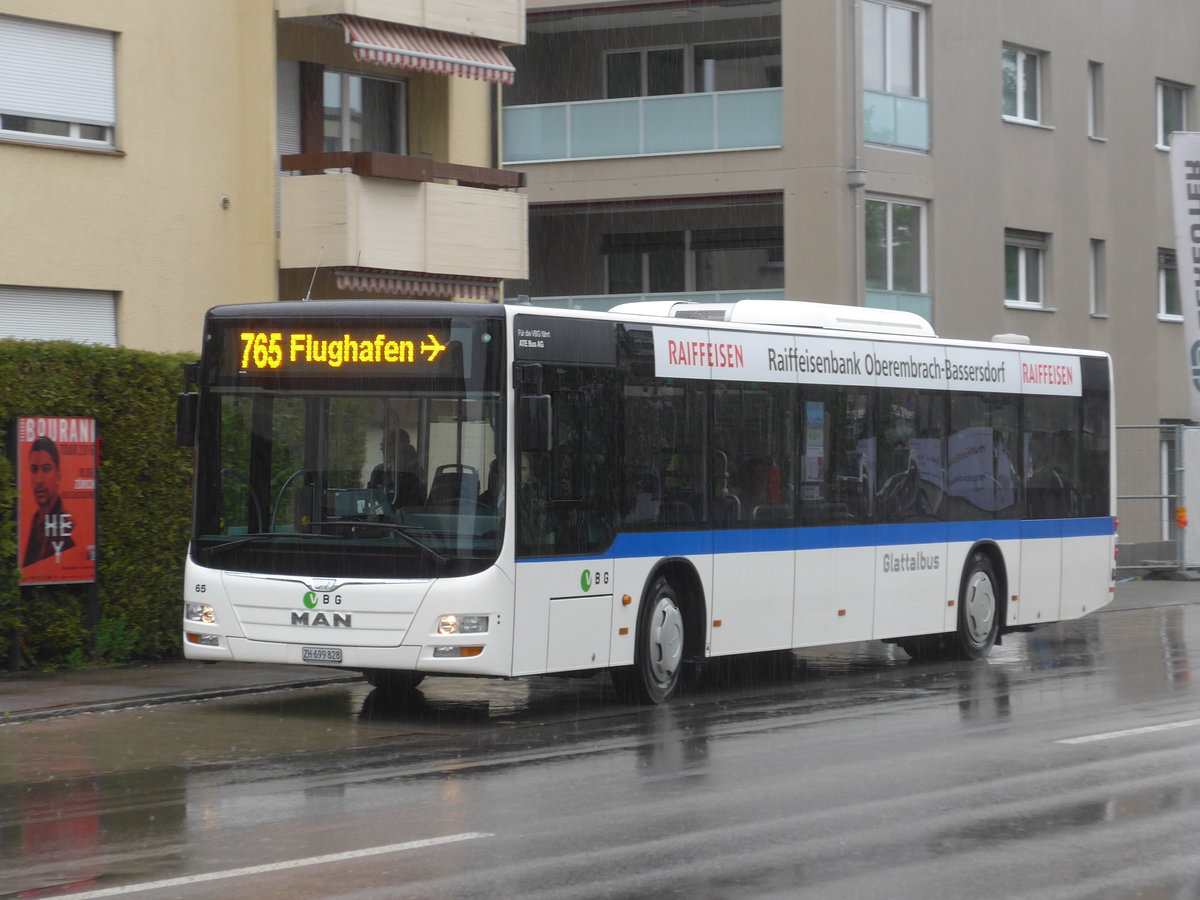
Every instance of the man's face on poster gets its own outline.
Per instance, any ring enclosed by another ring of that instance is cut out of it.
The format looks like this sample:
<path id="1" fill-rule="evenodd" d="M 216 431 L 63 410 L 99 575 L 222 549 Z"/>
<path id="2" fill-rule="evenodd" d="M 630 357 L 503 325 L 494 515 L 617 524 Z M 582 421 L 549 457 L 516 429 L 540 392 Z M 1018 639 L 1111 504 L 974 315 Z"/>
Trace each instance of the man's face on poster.
<path id="1" fill-rule="evenodd" d="M 53 507 L 59 496 L 60 469 L 49 452 L 42 450 L 36 450 L 31 453 L 29 459 L 34 498 L 42 512 L 46 512 Z"/>

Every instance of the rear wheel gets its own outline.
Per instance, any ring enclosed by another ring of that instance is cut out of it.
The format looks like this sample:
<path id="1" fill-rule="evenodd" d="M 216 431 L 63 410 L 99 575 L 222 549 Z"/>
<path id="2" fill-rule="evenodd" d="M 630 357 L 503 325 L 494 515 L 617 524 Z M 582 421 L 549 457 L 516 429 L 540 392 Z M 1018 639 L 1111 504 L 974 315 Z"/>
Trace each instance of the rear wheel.
<path id="1" fill-rule="evenodd" d="M 367 682 L 382 693 L 388 695 L 402 695 L 410 692 L 416 688 L 424 678 L 424 673 L 409 671 L 382 669 L 364 669 L 363 674 Z"/>
<path id="2" fill-rule="evenodd" d="M 660 576 L 655 580 L 639 613 L 636 640 L 634 666 L 611 671 L 613 682 L 621 696 L 629 701 L 655 704 L 664 702 L 674 694 L 679 685 L 684 664 L 685 640 L 684 616 L 674 589 L 664 576 Z"/>
<path id="3" fill-rule="evenodd" d="M 958 611 L 956 632 L 914 636 L 896 640 L 903 650 L 916 660 L 979 659 L 986 657 L 995 643 L 999 632 L 1001 604 L 998 582 L 991 560 L 984 552 L 974 552 L 965 567 L 957 603 Z"/>
<path id="4" fill-rule="evenodd" d="M 999 628 L 1000 602 L 997 580 L 990 559 L 983 552 L 976 552 L 972 556 L 965 573 L 960 590 L 958 606 L 958 627 L 952 638 L 952 650 L 959 659 L 980 659 L 988 655 L 997 638 Z"/>

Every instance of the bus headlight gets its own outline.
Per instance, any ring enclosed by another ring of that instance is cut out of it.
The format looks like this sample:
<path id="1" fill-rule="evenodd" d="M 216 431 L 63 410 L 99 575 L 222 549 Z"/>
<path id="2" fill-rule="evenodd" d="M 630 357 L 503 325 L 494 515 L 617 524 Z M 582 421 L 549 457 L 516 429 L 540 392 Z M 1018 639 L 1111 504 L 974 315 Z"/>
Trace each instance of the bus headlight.
<path id="1" fill-rule="evenodd" d="M 437 623 L 437 633 L 442 635 L 459 634 L 476 634 L 488 632 L 489 617 L 476 615 L 445 615 L 440 617 Z"/>
<path id="2" fill-rule="evenodd" d="M 216 624 L 215 610 L 210 605 L 192 602 L 185 602 L 185 619 L 189 621 L 198 622 L 211 625 Z"/>

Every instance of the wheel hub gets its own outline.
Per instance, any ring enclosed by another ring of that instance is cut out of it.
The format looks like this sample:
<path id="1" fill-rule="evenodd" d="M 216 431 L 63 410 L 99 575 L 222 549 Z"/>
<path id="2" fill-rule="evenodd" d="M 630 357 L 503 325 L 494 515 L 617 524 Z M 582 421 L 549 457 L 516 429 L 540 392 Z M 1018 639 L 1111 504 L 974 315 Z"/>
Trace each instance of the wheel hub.
<path id="1" fill-rule="evenodd" d="M 660 683 L 670 682 L 678 669 L 682 660 L 684 640 L 683 620 L 681 611 L 670 597 L 661 597 L 657 600 L 651 616 L 648 636 L 649 666 L 655 680 Z"/>

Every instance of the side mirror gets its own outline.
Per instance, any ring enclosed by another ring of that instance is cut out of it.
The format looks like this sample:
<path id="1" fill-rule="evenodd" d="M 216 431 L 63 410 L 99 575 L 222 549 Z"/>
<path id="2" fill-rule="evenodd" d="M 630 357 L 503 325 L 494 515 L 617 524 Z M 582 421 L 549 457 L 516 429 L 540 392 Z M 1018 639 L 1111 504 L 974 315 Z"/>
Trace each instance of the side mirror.
<path id="1" fill-rule="evenodd" d="M 176 444 L 181 447 L 194 447 L 196 438 L 196 428 L 199 394 L 191 392 L 177 394 L 176 423 Z"/>
<path id="2" fill-rule="evenodd" d="M 552 415 L 551 398 L 547 393 L 535 395 L 521 395 L 518 399 L 518 428 L 519 450 L 523 452 L 548 452 L 552 445 Z"/>

